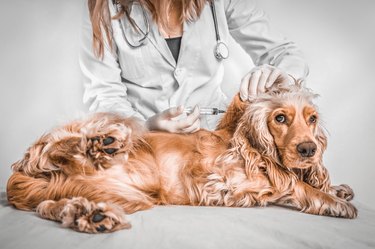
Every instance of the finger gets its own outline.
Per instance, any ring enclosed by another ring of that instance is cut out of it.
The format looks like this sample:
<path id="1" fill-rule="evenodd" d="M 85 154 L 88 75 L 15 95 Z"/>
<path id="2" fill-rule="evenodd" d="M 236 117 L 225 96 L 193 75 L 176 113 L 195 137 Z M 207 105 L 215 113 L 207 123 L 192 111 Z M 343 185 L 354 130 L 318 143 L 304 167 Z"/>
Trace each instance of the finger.
<path id="1" fill-rule="evenodd" d="M 240 97 L 242 101 L 244 101 L 248 99 L 248 93 L 249 81 L 252 73 L 251 72 L 247 74 L 242 78 L 240 86 Z"/>
<path id="2" fill-rule="evenodd" d="M 193 133 L 199 130 L 200 128 L 200 119 L 198 118 L 192 125 L 184 129 L 182 129 L 182 132 L 185 133 Z"/>
<path id="3" fill-rule="evenodd" d="M 257 88 L 257 94 L 260 94 L 265 92 L 265 87 L 271 73 L 271 70 L 267 68 L 263 68 L 265 69 L 262 69 L 262 73 L 259 80 Z"/>
<path id="4" fill-rule="evenodd" d="M 178 130 L 181 130 L 191 126 L 192 125 L 193 125 L 196 120 L 199 119 L 200 113 L 199 107 L 197 106 L 196 105 L 192 113 L 188 115 L 185 119 L 183 119 L 176 121 L 176 126 L 174 127 Z"/>
<path id="5" fill-rule="evenodd" d="M 281 74 L 281 70 L 277 69 L 274 69 L 270 75 L 265 87 L 266 88 L 270 88 L 277 80 L 280 76 Z"/>
<path id="6" fill-rule="evenodd" d="M 257 93 L 257 88 L 262 71 L 260 70 L 256 70 L 258 71 L 253 72 L 250 79 L 249 84 L 249 88 L 248 90 L 249 96 L 255 96 Z"/>
<path id="7" fill-rule="evenodd" d="M 292 77 L 286 73 L 282 71 L 281 70 L 281 74 L 280 75 L 275 82 L 275 84 L 284 85 L 282 86 L 287 86 L 294 83 L 295 82 L 293 77 Z"/>
<path id="8" fill-rule="evenodd" d="M 173 107 L 163 111 L 160 115 L 163 119 L 170 119 L 178 116 L 182 114 L 184 110 L 184 107 L 181 105 L 177 107 Z"/>

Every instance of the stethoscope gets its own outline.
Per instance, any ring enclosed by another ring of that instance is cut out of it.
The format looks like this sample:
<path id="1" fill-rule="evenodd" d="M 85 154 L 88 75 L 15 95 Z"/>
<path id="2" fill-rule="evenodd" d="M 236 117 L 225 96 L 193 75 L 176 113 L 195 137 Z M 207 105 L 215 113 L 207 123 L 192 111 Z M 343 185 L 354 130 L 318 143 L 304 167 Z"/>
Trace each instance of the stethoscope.
<path id="1" fill-rule="evenodd" d="M 125 34 L 125 27 L 121 17 L 118 21 L 121 28 L 123 38 L 129 46 L 133 48 L 137 48 L 144 45 L 148 36 L 150 32 L 150 25 L 149 21 L 147 17 L 145 8 L 140 4 L 142 10 L 144 22 L 146 27 L 145 31 L 141 29 L 137 23 L 132 19 L 131 22 L 137 30 L 139 32 L 143 35 L 139 40 L 138 38 L 137 44 L 129 41 Z M 210 5 L 214 23 L 216 40 L 216 44 L 214 50 L 214 56 L 219 60 L 227 59 L 229 55 L 229 51 L 228 47 L 225 42 L 221 40 L 218 25 L 216 13 L 214 0 L 210 1 Z M 120 10 L 121 6 L 116 0 L 112 0 L 113 4 L 115 7 L 116 15 Z"/>

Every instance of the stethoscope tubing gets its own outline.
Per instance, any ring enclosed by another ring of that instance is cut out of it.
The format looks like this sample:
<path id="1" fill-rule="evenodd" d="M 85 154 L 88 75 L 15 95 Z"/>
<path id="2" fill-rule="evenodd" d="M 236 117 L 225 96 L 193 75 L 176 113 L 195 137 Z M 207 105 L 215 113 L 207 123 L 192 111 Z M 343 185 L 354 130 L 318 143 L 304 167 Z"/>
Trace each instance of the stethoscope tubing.
<path id="1" fill-rule="evenodd" d="M 129 41 L 125 34 L 125 27 L 123 23 L 121 18 L 118 19 L 119 24 L 121 29 L 123 38 L 129 46 L 133 48 L 137 48 L 143 45 L 144 45 L 145 42 L 149 34 L 150 30 L 150 26 L 149 21 L 146 15 L 146 12 L 143 6 L 141 5 L 142 12 L 143 14 L 143 18 L 146 25 L 146 32 L 141 29 L 138 24 L 134 21 L 132 22 L 135 26 L 138 31 L 139 32 L 143 34 L 143 37 L 137 42 L 140 44 L 135 45 L 135 44 Z M 118 3 L 116 3 L 116 0 L 112 0 L 113 3 L 117 14 L 119 11 Z"/>
<path id="2" fill-rule="evenodd" d="M 216 45 L 214 49 L 214 55 L 218 60 L 227 59 L 229 55 L 229 50 L 225 42 L 221 41 L 218 25 L 214 0 L 210 1 L 210 6 L 213 18 L 214 25 L 215 31 Z M 121 18 L 118 19 L 123 38 L 129 46 L 133 48 L 137 48 L 144 45 L 149 34 L 150 30 L 150 24 L 145 11 L 144 7 L 141 5 L 143 16 L 144 22 L 146 25 L 146 31 L 142 30 L 135 21 L 132 22 L 140 33 L 144 36 L 139 40 L 137 45 L 129 41 L 125 33 L 125 27 Z M 119 12 L 119 5 L 115 0 L 111 0 L 114 6 L 117 13 Z"/>

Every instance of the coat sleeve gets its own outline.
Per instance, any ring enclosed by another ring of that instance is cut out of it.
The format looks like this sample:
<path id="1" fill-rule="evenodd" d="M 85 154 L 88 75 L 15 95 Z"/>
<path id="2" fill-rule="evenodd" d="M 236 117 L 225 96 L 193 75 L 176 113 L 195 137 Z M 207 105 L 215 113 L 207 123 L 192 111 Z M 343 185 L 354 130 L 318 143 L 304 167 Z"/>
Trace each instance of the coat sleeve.
<path id="1" fill-rule="evenodd" d="M 92 112 L 115 112 L 127 117 L 134 116 L 142 120 L 146 119 L 139 113 L 134 110 L 127 98 L 127 89 L 121 78 L 121 69 L 118 61 L 117 48 L 114 42 L 112 52 L 107 43 L 104 49 L 104 55 L 103 59 L 97 58 L 94 54 L 92 45 L 93 41 L 92 27 L 88 9 L 87 0 L 85 0 L 83 8 L 81 41 L 79 59 L 80 66 L 83 74 L 84 93 L 83 100 L 84 103 L 89 105 L 89 110 Z"/>
<path id="2" fill-rule="evenodd" d="M 255 65 L 259 65 L 268 64 L 280 68 L 297 79 L 305 79 L 308 74 L 308 67 L 301 52 L 295 44 L 270 28 L 269 21 L 264 12 L 257 7 L 256 1 L 252 0 L 225 0 L 225 11 L 230 34 L 251 57 Z"/>

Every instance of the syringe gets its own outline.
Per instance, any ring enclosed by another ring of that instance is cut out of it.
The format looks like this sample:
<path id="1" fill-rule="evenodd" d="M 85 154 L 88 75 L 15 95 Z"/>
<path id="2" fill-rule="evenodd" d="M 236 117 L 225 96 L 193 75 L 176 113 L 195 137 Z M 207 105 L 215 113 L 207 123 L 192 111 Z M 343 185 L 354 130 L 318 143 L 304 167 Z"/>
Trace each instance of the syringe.
<path id="1" fill-rule="evenodd" d="M 217 115 L 223 113 L 225 113 L 225 111 L 217 108 L 201 107 L 199 108 L 200 112 L 200 115 Z M 184 109 L 184 112 L 187 114 L 191 114 L 193 112 L 194 108 L 195 107 L 188 107 Z"/>

